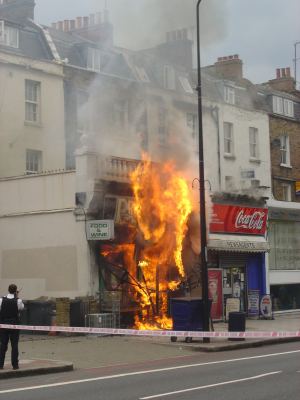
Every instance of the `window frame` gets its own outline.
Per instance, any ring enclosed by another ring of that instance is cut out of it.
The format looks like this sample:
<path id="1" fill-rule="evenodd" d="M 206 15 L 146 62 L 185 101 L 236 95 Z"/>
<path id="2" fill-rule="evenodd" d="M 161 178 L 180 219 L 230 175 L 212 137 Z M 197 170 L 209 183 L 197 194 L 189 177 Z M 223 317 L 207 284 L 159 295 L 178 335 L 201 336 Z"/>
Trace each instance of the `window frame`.
<path id="1" fill-rule="evenodd" d="M 254 127 L 249 127 L 249 145 L 250 159 L 254 160 L 258 160 L 259 158 L 259 143 L 258 128 Z"/>
<path id="2" fill-rule="evenodd" d="M 276 114 L 283 115 L 288 117 L 293 118 L 295 117 L 294 108 L 294 103 L 292 100 L 288 99 L 278 96 L 274 95 L 273 98 L 273 112 Z"/>
<path id="3" fill-rule="evenodd" d="M 223 125 L 224 137 L 224 155 L 228 157 L 233 157 L 234 155 L 234 138 L 233 123 L 224 121 Z M 230 133 L 230 137 L 226 137 L 226 133 Z M 231 128 L 229 130 L 225 129 L 226 125 L 227 126 Z M 228 149 L 230 151 L 225 151 Z M 229 144 L 229 146 L 226 145 Z"/>
<path id="4" fill-rule="evenodd" d="M 37 125 L 41 124 L 41 82 L 29 79 L 25 79 L 25 123 Z M 29 90 L 33 90 L 33 97 Z M 29 84 L 33 86 L 29 87 Z M 33 109 L 29 109 L 33 106 Z"/>
<path id="5" fill-rule="evenodd" d="M 99 49 L 97 48 L 92 47 L 88 47 L 87 62 L 87 69 L 96 72 L 101 72 L 101 53 Z"/>
<path id="6" fill-rule="evenodd" d="M 282 201 L 292 202 L 292 188 L 291 184 L 285 183 L 281 183 L 280 188 L 281 186 L 282 192 Z"/>
<path id="7" fill-rule="evenodd" d="M 285 134 L 282 134 L 280 137 L 280 166 L 289 167 L 291 167 L 290 160 L 290 144 L 289 135 Z"/>
<path id="8" fill-rule="evenodd" d="M 42 171 L 42 151 L 38 150 L 30 149 L 26 149 L 26 174 L 28 175 L 41 173 Z M 37 167 L 30 168 L 31 165 Z M 29 155 L 31 158 L 31 160 L 29 160 Z M 37 157 L 34 159 L 32 158 Z"/>
<path id="9" fill-rule="evenodd" d="M 234 105 L 235 103 L 235 89 L 233 87 L 226 85 L 224 87 L 224 101 L 229 104 Z"/>
<path id="10" fill-rule="evenodd" d="M 9 25 L 6 24 L 4 20 L 0 20 L 0 44 L 4 45 L 5 46 L 15 48 L 19 48 L 19 29 L 13 26 Z"/>

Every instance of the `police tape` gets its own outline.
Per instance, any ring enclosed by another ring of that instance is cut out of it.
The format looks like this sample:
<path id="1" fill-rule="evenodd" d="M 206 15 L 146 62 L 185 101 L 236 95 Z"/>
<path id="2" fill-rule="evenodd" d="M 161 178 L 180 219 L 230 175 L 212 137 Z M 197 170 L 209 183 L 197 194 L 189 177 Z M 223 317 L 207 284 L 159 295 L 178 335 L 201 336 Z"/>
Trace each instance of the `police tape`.
<path id="1" fill-rule="evenodd" d="M 187 338 L 185 337 L 202 338 L 249 338 L 253 339 L 257 338 L 300 338 L 300 331 L 245 331 L 241 332 L 225 331 L 184 331 L 162 330 L 140 330 L 130 329 L 108 328 L 84 327 L 49 326 L 12 325 L 6 324 L 0 324 L 0 329 L 14 329 L 25 331 L 55 332 L 91 334 L 112 335 L 137 336 L 170 337 L 180 337 Z"/>

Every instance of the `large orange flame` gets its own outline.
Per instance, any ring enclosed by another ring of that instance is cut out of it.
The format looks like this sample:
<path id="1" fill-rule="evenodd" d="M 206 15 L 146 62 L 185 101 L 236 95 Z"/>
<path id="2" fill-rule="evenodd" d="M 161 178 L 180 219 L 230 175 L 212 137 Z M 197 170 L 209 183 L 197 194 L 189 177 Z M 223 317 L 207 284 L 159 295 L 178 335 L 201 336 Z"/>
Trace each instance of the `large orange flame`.
<path id="1" fill-rule="evenodd" d="M 140 310 L 135 319 L 135 326 L 139 329 L 167 329 L 172 327 L 172 321 L 167 317 L 168 309 L 168 292 L 176 290 L 181 280 L 186 276 L 182 259 L 183 242 L 187 231 L 187 221 L 192 209 L 192 202 L 187 182 L 181 174 L 177 171 L 172 161 L 162 164 L 153 164 L 148 156 L 144 155 L 142 161 L 131 175 L 131 182 L 134 196 L 133 209 L 139 232 L 139 245 L 138 260 L 134 259 L 132 246 L 121 245 L 116 248 L 128 254 L 123 258 L 127 269 L 133 275 L 138 277 L 138 284 L 133 285 L 136 293 L 135 300 L 140 306 Z"/>

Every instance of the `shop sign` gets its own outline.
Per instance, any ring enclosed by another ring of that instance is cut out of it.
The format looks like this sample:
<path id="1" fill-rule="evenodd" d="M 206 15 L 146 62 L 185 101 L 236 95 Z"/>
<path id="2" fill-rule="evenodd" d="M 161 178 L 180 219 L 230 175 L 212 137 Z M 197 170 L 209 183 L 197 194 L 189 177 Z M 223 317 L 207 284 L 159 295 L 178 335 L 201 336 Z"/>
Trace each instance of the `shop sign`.
<path id="1" fill-rule="evenodd" d="M 212 302 L 211 307 L 211 313 L 210 313 L 212 320 L 221 320 L 223 317 L 223 303 L 222 280 L 222 269 L 208 269 L 208 294 L 209 298 Z"/>
<path id="2" fill-rule="evenodd" d="M 300 196 L 300 181 L 296 181 L 295 186 L 296 184 L 296 195 L 299 196 Z"/>
<path id="3" fill-rule="evenodd" d="M 263 318 L 270 319 L 273 317 L 272 312 L 272 300 L 270 295 L 263 295 L 260 301 L 260 312 Z"/>
<path id="4" fill-rule="evenodd" d="M 268 212 L 267 208 L 257 208 L 218 204 L 213 204 L 213 209 L 212 218 L 210 224 L 210 233 L 234 233 L 252 235 L 264 235 L 266 231 L 266 225 Z"/>
<path id="5" fill-rule="evenodd" d="M 253 290 L 249 289 L 248 292 L 248 316 L 251 317 L 257 317 L 259 316 L 260 302 L 260 291 L 258 290 Z"/>
<path id="6" fill-rule="evenodd" d="M 86 222 L 86 226 L 87 240 L 109 240 L 114 239 L 114 221 L 112 220 L 92 220 Z"/>

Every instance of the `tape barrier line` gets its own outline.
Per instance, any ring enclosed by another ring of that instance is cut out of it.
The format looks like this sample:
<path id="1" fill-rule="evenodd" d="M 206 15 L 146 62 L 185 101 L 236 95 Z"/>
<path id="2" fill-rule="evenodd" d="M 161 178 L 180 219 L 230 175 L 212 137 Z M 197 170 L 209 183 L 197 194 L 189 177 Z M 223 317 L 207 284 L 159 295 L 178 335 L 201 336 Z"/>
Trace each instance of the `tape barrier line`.
<path id="1" fill-rule="evenodd" d="M 0 329 L 17 329 L 27 331 L 56 332 L 78 333 L 97 334 L 116 335 L 139 336 L 179 337 L 210 338 L 285 338 L 300 337 L 300 331 L 252 331 L 238 332 L 216 331 L 211 332 L 197 331 L 183 331 L 161 330 L 146 330 L 124 329 L 105 328 L 83 327 L 47 326 L 12 325 L 6 324 L 0 324 Z"/>

